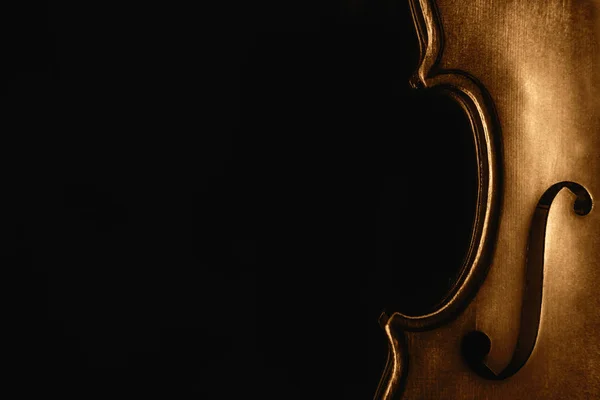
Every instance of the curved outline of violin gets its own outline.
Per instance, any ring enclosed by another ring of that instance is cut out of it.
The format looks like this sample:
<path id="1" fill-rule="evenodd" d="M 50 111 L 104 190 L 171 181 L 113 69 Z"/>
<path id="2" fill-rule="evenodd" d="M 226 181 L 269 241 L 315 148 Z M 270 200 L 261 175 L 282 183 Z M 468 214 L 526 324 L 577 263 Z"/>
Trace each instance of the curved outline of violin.
<path id="1" fill-rule="evenodd" d="M 408 352 L 404 332 L 432 330 L 453 320 L 465 309 L 474 297 L 487 275 L 497 234 L 500 207 L 499 202 L 501 191 L 501 134 L 494 104 L 484 86 L 473 77 L 462 71 L 433 71 L 442 47 L 442 34 L 437 9 L 431 0 L 409 0 L 410 6 L 421 51 L 419 66 L 410 83 L 414 89 L 438 87 L 460 104 L 468 118 L 473 132 L 478 163 L 478 195 L 472 239 L 458 277 L 446 296 L 439 302 L 432 312 L 424 315 L 411 316 L 396 312 L 388 316 L 384 311 L 378 320 L 385 333 L 388 343 L 388 357 L 379 385 L 375 394 L 374 400 L 390 400 L 392 396 L 401 394 L 407 376 Z M 545 237 L 548 216 L 553 200 L 564 188 L 576 195 L 573 208 L 576 214 L 583 216 L 591 212 L 593 205 L 592 197 L 586 188 L 575 182 L 563 181 L 555 184 L 546 190 L 539 200 L 531 221 L 527 249 L 524 296 L 522 302 L 519 332 L 515 349 L 507 366 L 497 374 L 487 366 L 485 360 L 491 348 L 491 339 L 482 331 L 472 331 L 463 338 L 461 349 L 464 359 L 471 369 L 481 377 L 492 380 L 506 379 L 517 373 L 531 356 L 537 340 L 540 322 L 543 288 Z"/>

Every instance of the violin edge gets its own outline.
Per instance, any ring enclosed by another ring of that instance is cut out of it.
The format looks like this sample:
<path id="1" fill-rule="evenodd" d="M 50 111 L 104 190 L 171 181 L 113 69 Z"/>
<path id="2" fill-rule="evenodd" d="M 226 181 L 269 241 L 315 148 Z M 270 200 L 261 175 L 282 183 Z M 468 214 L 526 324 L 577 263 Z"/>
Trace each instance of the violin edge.
<path id="1" fill-rule="evenodd" d="M 389 318 L 397 329 L 409 331 L 423 331 L 433 329 L 449 322 L 462 312 L 474 297 L 487 275 L 494 248 L 499 222 L 501 191 L 501 171 L 499 167 L 502 158 L 501 131 L 494 103 L 486 88 L 474 77 L 463 71 L 457 70 L 441 70 L 436 67 L 443 51 L 443 30 L 435 1 L 431 0 L 409 0 L 410 9 L 420 48 L 420 60 L 416 70 L 409 82 L 414 89 L 439 89 L 445 94 L 454 99 L 462 108 L 470 122 L 475 146 L 478 169 L 478 188 L 477 203 L 470 244 L 456 280 L 448 292 L 429 314 L 411 316 L 395 311 Z"/>
<path id="2" fill-rule="evenodd" d="M 425 315 L 411 316 L 395 311 L 390 316 L 383 312 L 378 320 L 385 332 L 388 343 L 388 354 L 385 366 L 373 400 L 389 400 L 402 397 L 408 373 L 408 348 L 405 336 L 405 331 L 424 331 L 434 329 L 450 322 L 466 309 L 487 276 L 498 228 L 501 193 L 501 143 L 500 126 L 493 101 L 485 88 L 477 79 L 462 71 L 444 71 L 436 68 L 443 49 L 443 32 L 434 0 L 408 0 L 420 50 L 419 63 L 409 83 L 414 90 L 438 88 L 451 97 L 462 107 L 471 124 L 476 153 L 478 169 L 478 187 L 477 204 L 470 243 L 461 269 L 451 289 L 431 312 Z"/>
<path id="3" fill-rule="evenodd" d="M 406 338 L 404 332 L 395 330 L 390 323 L 391 321 L 384 311 L 379 318 L 379 323 L 381 327 L 385 332 L 388 344 L 388 353 L 384 369 L 374 396 L 374 400 L 390 400 L 401 397 L 404 388 L 408 373 L 408 348 Z"/>

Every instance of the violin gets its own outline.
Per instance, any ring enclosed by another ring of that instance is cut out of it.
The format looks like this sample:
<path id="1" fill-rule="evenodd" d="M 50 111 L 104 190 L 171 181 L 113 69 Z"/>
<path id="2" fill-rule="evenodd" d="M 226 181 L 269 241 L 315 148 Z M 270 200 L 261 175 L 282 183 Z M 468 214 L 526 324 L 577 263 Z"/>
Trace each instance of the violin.
<path id="1" fill-rule="evenodd" d="M 426 314 L 382 313 L 379 321 L 389 345 L 388 358 L 374 400 L 405 399 L 579 399 L 600 398 L 600 263 L 600 213 L 597 202 L 600 197 L 600 0 L 494 0 L 409 0 L 420 48 L 420 62 L 410 83 L 415 90 L 441 90 L 460 105 L 469 121 L 475 144 L 478 173 L 477 205 L 468 249 L 456 280 L 440 302 Z"/>

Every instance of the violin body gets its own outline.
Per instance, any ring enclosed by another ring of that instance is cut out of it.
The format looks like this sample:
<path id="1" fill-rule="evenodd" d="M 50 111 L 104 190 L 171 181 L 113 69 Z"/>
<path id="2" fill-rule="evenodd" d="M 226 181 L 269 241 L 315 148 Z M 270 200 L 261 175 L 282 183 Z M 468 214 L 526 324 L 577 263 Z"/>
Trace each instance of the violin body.
<path id="1" fill-rule="evenodd" d="M 600 197 L 600 0 L 409 0 L 421 47 L 421 61 L 411 82 L 416 90 L 442 89 L 460 104 L 471 122 L 479 169 L 478 198 L 471 242 L 459 275 L 450 293 L 426 315 L 383 314 L 380 321 L 389 342 L 389 356 L 375 399 L 600 399 Z"/>

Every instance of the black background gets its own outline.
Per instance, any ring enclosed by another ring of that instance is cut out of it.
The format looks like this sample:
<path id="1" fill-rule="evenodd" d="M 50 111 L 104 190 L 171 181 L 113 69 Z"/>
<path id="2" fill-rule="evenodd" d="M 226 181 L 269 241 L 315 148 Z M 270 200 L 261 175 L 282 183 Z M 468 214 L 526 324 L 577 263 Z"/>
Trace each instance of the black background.
<path id="1" fill-rule="evenodd" d="M 476 188 L 476 166 L 467 121 L 455 103 L 428 91 L 412 91 L 407 84 L 418 63 L 418 45 L 406 1 L 349 1 L 201 3 L 201 7 L 109 3 L 48 5 L 27 3 L 13 13 L 4 83 L 7 129 L 8 193 L 18 220 L 15 276 L 5 281 L 15 293 L 8 308 L 17 321 L 7 325 L 17 355 L 9 361 L 22 393 L 58 394 L 64 398 L 105 398 L 156 395 L 166 398 L 253 398 L 276 399 L 317 398 L 368 399 L 375 391 L 388 348 L 376 320 L 382 310 L 422 313 L 443 296 L 458 268 L 470 233 Z"/>

